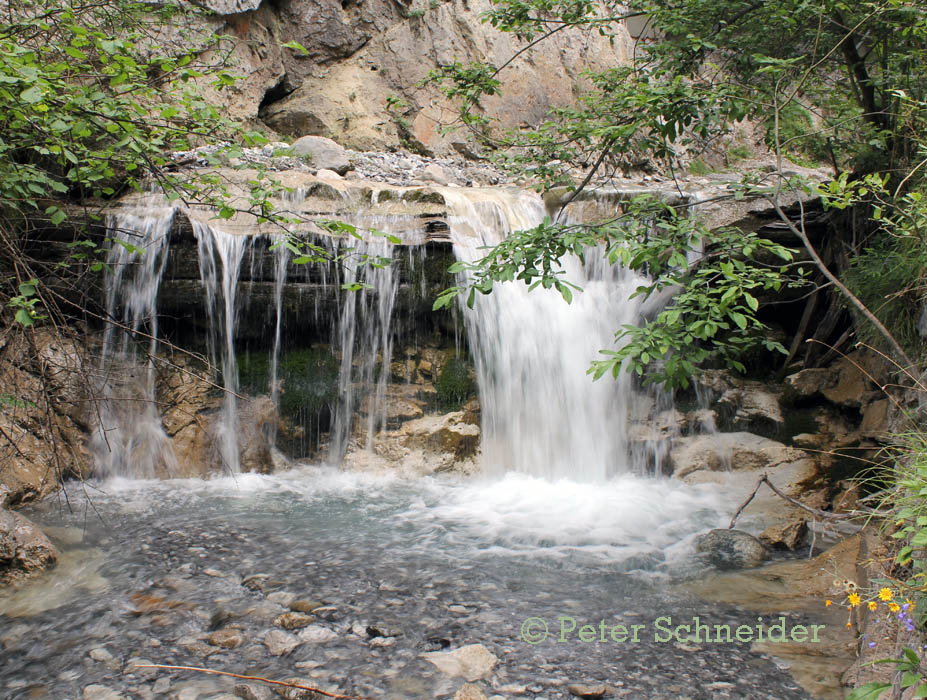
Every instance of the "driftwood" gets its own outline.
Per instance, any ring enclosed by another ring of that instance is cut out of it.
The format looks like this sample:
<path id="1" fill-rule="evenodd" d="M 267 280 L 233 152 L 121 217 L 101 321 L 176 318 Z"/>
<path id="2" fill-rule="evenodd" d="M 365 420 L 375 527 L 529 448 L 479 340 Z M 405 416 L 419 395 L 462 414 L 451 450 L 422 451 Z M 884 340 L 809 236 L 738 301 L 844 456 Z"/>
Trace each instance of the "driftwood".
<path id="1" fill-rule="evenodd" d="M 791 504 L 804 510 L 817 517 L 834 520 L 847 520 L 854 516 L 851 514 L 840 514 L 824 511 L 810 507 L 791 497 L 781 492 L 768 478 L 767 474 L 762 474 L 750 496 L 742 503 L 734 515 L 729 525 L 729 529 L 733 529 L 738 519 L 745 509 L 754 498 L 761 486 L 765 483 L 778 496 Z"/>
<path id="2" fill-rule="evenodd" d="M 132 668 L 157 668 L 171 670 L 184 670 L 229 677 L 244 680 L 250 680 L 285 687 L 309 691 L 338 700 L 370 700 L 369 698 L 331 693 L 315 687 L 307 686 L 255 676 L 249 676 L 199 667 L 153 664 L 133 664 Z"/>

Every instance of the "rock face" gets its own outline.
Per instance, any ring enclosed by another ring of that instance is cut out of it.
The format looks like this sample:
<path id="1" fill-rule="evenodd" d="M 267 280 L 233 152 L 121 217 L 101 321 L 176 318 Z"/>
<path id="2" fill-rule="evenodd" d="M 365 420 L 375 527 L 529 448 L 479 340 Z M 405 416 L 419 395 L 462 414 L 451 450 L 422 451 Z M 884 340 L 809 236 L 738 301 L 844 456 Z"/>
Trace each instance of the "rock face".
<path id="1" fill-rule="evenodd" d="M 441 135 L 440 124 L 453 119 L 455 111 L 435 86 L 415 87 L 433 69 L 458 59 L 464 64 L 483 59 L 499 66 L 525 44 L 509 35 L 486 31 L 480 16 L 492 7 L 488 0 L 390 1 L 290 0 L 286 3 L 254 0 L 206 0 L 205 5 L 218 14 L 201 19 L 205 31 L 230 36 L 231 73 L 247 76 L 229 89 L 219 92 L 203 89 L 234 118 L 255 122 L 258 116 L 278 133 L 297 137 L 309 134 L 329 137 L 348 147 L 360 150 L 382 150 L 401 146 L 438 154 L 466 153 L 472 151 L 462 134 Z M 504 129 L 541 121 L 550 107 L 574 104 L 575 88 L 584 70 L 609 68 L 624 64 L 634 44 L 623 29 L 614 40 L 578 28 L 556 34 L 540 48 L 507 68 L 507 94 L 484 100 L 485 111 Z M 280 46 L 294 40 L 306 48 L 306 54 Z"/>
<path id="2" fill-rule="evenodd" d="M 756 470 L 773 468 L 785 463 L 796 462 L 809 457 L 806 453 L 773 440 L 744 432 L 699 435 L 679 438 L 671 452 L 670 459 L 674 468 L 674 475 L 681 478 L 697 471 L 746 470 Z"/>
<path id="3" fill-rule="evenodd" d="M 85 430 L 83 404 L 85 375 L 80 371 L 86 361 L 84 350 L 75 340 L 39 329 L 35 334 L 11 334 L 0 342 L 0 471 L 0 507 L 21 504 L 40 498 L 56 490 L 59 480 L 68 476 L 79 476 L 86 473 L 89 456 L 84 446 Z"/>
<path id="4" fill-rule="evenodd" d="M 0 584 L 15 583 L 35 575 L 55 565 L 58 557 L 57 551 L 45 535 L 29 520 L 17 513 L 0 509 Z"/>
<path id="5" fill-rule="evenodd" d="M 714 566 L 720 569 L 738 569 L 758 566 L 768 559 L 768 552 L 761 542 L 756 538 L 742 531 L 733 530 L 715 529 L 696 538 L 696 551 L 706 556 L 707 560 Z"/>

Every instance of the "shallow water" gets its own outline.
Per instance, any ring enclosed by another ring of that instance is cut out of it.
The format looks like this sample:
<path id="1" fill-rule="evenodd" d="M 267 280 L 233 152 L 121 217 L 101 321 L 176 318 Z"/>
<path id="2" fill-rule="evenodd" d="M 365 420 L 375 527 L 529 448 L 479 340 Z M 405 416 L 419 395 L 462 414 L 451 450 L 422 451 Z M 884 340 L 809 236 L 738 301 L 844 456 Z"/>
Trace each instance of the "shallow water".
<path id="1" fill-rule="evenodd" d="M 23 512 L 51 532 L 63 554 L 61 565 L 43 582 L 0 597 L 0 696 L 7 698 L 80 698 L 82 688 L 98 682 L 131 697 L 209 697 L 232 689 L 235 682 L 186 672 L 131 670 L 129 661 L 198 666 L 272 678 L 303 677 L 328 690 L 374 698 L 450 697 L 464 681 L 446 676 L 419 655 L 480 642 L 501 660 L 484 683 L 487 695 L 568 698 L 567 684 L 605 682 L 624 698 L 772 698 L 784 700 L 810 697 L 770 659 L 750 652 L 750 644 L 665 641 L 666 616 L 681 625 L 696 616 L 711 624 L 757 625 L 756 614 L 701 603 L 685 596 L 673 583 L 704 572 L 691 555 L 691 539 L 698 531 L 724 525 L 735 506 L 718 495 L 670 481 L 624 476 L 602 484 L 554 483 L 516 474 L 494 481 L 401 480 L 308 466 L 275 476 L 246 475 L 209 481 L 110 481 L 69 488 L 68 504 L 58 495 Z M 290 597 L 326 604 L 316 615 L 314 638 L 281 657 L 270 656 L 262 640 Z M 223 627 L 239 628 L 245 643 L 231 651 L 207 645 L 206 636 Z M 609 632 L 615 624 L 640 625 L 637 641 L 614 642 Z M 115 658 L 96 662 L 88 653 L 101 647 Z M 593 625 L 592 641 L 581 640 L 579 627 Z M 370 638 L 368 625 L 395 636 Z M 536 636 L 546 623 L 549 634 L 542 642 Z M 809 622 L 794 615 L 788 625 Z"/>

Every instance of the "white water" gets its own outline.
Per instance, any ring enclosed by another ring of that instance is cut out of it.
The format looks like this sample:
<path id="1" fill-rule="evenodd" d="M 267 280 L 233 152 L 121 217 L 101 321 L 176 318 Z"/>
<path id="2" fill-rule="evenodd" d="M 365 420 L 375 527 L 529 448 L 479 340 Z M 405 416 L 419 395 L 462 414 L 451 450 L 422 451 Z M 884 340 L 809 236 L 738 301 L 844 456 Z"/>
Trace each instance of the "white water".
<path id="1" fill-rule="evenodd" d="M 91 418 L 94 429 L 89 446 L 95 456 L 97 474 L 105 476 L 129 474 L 142 479 L 176 474 L 176 462 L 170 441 L 164 432 L 155 398 L 155 369 L 154 358 L 158 345 L 157 295 L 168 257 L 170 233 L 175 213 L 160 196 L 153 195 L 145 199 L 145 206 L 135 211 L 119 210 L 106 216 L 107 235 L 113 242 L 107 258 L 106 284 L 106 314 L 112 322 L 107 324 L 102 345 L 96 401 L 92 408 Z M 134 247 L 143 250 L 141 256 L 133 251 Z"/>
<path id="2" fill-rule="evenodd" d="M 644 470 L 644 465 L 630 462 L 627 429 L 629 402 L 635 398 L 628 375 L 593 382 L 587 371 L 601 349 L 614 348 L 614 331 L 639 320 L 639 304 L 627 300 L 642 279 L 592 260 L 585 268 L 576 258 L 563 261 L 564 278 L 584 288 L 568 305 L 557 290 L 533 289 L 521 281 L 496 284 L 491 295 L 478 295 L 473 309 L 465 309 L 466 326 L 477 369 L 482 411 L 482 450 L 484 466 L 491 473 L 500 474 L 514 471 L 554 480 L 561 479 L 600 483 L 617 474 Z M 456 257 L 470 263 L 486 255 L 485 247 L 499 244 L 511 231 L 535 228 L 546 214 L 540 197 L 530 192 L 497 189 L 475 193 L 444 190 L 451 212 L 449 220 Z"/>
<path id="3" fill-rule="evenodd" d="M 239 271 L 245 251 L 254 242 L 254 237 L 228 234 L 193 220 L 193 229 L 198 245 L 200 274 L 207 298 L 207 306 L 209 310 L 210 346 L 213 366 L 221 366 L 224 389 L 222 415 L 216 426 L 216 444 L 223 471 L 234 474 L 240 473 L 237 398 L 239 383 L 235 344 L 235 335 L 237 324 L 237 299 Z"/>

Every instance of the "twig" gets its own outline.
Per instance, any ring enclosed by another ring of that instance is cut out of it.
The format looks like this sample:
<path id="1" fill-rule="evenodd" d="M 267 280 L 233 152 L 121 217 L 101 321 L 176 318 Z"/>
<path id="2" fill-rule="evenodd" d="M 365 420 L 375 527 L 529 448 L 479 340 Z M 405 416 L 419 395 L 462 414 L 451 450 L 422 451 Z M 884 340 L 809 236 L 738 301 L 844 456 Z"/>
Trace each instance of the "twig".
<path id="1" fill-rule="evenodd" d="M 200 672 L 209 674 L 225 676 L 245 680 L 252 680 L 279 686 L 311 691 L 327 697 L 335 698 L 337 700 L 371 700 L 362 696 L 356 696 L 344 695 L 328 692 L 315 687 L 307 686 L 264 678 L 263 677 L 242 675 L 233 673 L 198 667 L 166 665 L 156 664 L 134 664 L 133 668 L 156 668 L 172 670 L 184 670 Z"/>
<path id="2" fill-rule="evenodd" d="M 756 495 L 761 485 L 764 483 L 777 495 L 791 504 L 796 506 L 818 517 L 835 520 L 846 520 L 851 518 L 854 514 L 841 514 L 824 511 L 810 507 L 791 497 L 785 494 L 769 481 L 768 477 L 764 472 L 758 481 L 756 486 L 751 494 L 737 511 L 732 519 L 728 529 L 732 529 L 743 511 Z"/>

